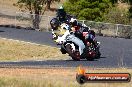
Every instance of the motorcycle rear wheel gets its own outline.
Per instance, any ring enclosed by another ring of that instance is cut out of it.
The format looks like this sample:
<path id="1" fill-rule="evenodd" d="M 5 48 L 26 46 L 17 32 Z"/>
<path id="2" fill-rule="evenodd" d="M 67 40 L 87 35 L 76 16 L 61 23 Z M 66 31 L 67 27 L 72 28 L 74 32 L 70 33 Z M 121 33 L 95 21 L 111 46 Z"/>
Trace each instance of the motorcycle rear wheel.
<path id="1" fill-rule="evenodd" d="M 97 56 L 88 56 L 85 58 L 89 61 L 93 61 L 96 57 Z M 96 55 L 95 53 L 94 55 Z"/>
<path id="2" fill-rule="evenodd" d="M 92 54 L 88 54 L 91 53 L 89 52 L 94 53 L 94 49 L 93 51 L 89 51 L 90 47 L 88 45 L 85 50 L 86 54 L 86 59 L 89 61 L 93 61 L 94 60 L 96 56 L 93 56 Z M 96 54 L 95 53 L 95 55 L 96 55 Z"/>

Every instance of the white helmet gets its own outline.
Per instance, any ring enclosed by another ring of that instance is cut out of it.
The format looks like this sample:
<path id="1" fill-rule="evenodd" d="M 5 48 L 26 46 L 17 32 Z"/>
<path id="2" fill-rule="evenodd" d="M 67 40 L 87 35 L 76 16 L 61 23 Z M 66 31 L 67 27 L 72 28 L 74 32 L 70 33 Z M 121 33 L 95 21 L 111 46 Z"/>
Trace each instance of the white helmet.
<path id="1" fill-rule="evenodd" d="M 78 20 L 74 18 L 71 18 L 70 22 L 73 22 Z"/>
<path id="2" fill-rule="evenodd" d="M 64 9 L 63 6 L 60 6 L 59 9 Z"/>
<path id="3" fill-rule="evenodd" d="M 76 18 L 72 18 L 70 19 L 70 23 L 73 27 L 74 26 L 78 25 L 77 19 Z"/>

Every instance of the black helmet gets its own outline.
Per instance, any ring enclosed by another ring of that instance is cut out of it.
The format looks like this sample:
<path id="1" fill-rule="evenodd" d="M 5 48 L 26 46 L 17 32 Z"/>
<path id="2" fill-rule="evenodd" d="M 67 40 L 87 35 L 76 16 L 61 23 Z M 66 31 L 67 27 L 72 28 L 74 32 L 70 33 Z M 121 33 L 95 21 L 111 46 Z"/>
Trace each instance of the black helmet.
<path id="1" fill-rule="evenodd" d="M 50 24 L 52 28 L 52 29 L 57 30 L 58 26 L 59 28 L 60 23 L 58 19 L 57 18 L 53 18 L 50 22 Z"/>
<path id="2" fill-rule="evenodd" d="M 60 22 L 64 22 L 66 17 L 66 13 L 62 6 L 57 10 L 57 14 L 56 14 L 58 19 L 59 19 Z"/>
<path id="3" fill-rule="evenodd" d="M 57 11 L 57 16 L 64 17 L 66 16 L 66 13 L 62 5 Z"/>

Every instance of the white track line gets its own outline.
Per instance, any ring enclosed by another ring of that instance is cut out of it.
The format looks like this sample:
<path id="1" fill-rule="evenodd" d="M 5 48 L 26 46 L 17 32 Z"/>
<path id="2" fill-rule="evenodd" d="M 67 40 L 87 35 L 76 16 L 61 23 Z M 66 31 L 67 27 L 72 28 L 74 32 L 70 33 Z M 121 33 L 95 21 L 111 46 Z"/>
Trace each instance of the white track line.
<path id="1" fill-rule="evenodd" d="M 38 44 L 33 42 L 24 41 L 20 40 L 12 39 L 0 37 L 0 39 L 13 41 L 25 43 L 34 45 L 41 46 L 46 46 L 46 45 Z M 47 47 L 48 46 L 49 46 L 48 44 Z"/>

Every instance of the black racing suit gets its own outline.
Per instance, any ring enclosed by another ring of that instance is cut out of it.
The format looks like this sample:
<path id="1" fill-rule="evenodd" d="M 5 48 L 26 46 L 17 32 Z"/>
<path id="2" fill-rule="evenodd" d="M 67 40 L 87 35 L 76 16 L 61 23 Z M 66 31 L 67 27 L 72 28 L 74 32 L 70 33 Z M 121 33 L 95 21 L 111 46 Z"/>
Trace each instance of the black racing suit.
<path id="1" fill-rule="evenodd" d="M 67 23 L 68 24 L 70 20 L 73 16 L 70 15 L 65 12 L 64 9 L 58 9 L 57 11 L 56 18 L 60 21 L 61 25 L 63 23 Z"/>
<path id="2" fill-rule="evenodd" d="M 75 32 L 75 36 L 82 40 L 84 42 L 85 46 L 87 46 L 87 42 L 93 43 L 93 44 L 96 48 L 95 37 L 95 32 L 93 30 L 89 30 L 89 28 L 84 26 L 80 23 L 79 22 L 77 28 Z M 89 33 L 85 36 L 83 36 L 83 32 L 87 32 Z"/>

